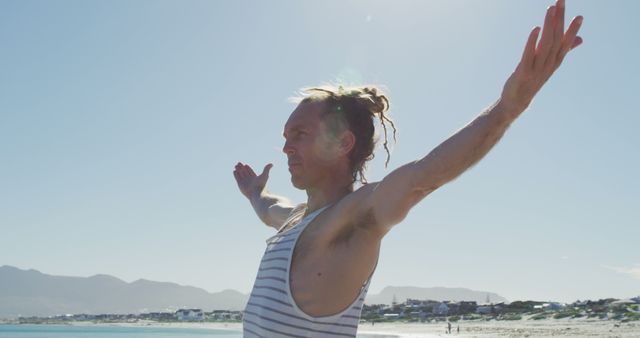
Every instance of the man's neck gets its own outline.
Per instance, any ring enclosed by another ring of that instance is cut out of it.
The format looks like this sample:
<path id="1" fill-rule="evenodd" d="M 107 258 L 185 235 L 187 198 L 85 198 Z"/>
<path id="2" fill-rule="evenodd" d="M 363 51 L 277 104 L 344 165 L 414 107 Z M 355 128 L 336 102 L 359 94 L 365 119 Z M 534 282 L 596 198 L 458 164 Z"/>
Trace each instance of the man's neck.
<path id="1" fill-rule="evenodd" d="M 344 179 L 337 183 L 334 181 L 324 186 L 307 189 L 307 194 L 308 198 L 307 203 L 307 209 L 305 216 L 327 205 L 335 203 L 353 191 L 353 185 L 350 179 Z"/>

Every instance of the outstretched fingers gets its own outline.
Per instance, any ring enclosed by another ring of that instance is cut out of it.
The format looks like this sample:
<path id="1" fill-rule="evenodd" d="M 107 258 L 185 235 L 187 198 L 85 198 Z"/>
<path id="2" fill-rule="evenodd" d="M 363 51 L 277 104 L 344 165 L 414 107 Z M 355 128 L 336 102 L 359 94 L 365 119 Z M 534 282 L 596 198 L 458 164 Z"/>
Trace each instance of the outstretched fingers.
<path id="1" fill-rule="evenodd" d="M 537 26 L 532 29 L 529 35 L 522 57 L 521 61 L 521 65 L 524 69 L 529 70 L 533 68 L 535 57 L 535 50 L 536 44 L 539 34 L 541 28 Z"/>
<path id="2" fill-rule="evenodd" d="M 238 175 L 236 176 L 243 180 L 247 175 L 246 166 L 239 162 L 236 166 L 235 168 L 234 175 Z"/>
<path id="3" fill-rule="evenodd" d="M 557 57 L 560 63 L 565 56 L 571 49 L 575 48 L 581 44 L 583 40 L 577 34 L 581 26 L 583 20 L 583 16 L 577 16 L 571 22 L 567 31 L 564 35 L 562 42 L 562 45 L 558 53 Z"/>
<path id="4" fill-rule="evenodd" d="M 554 18 L 556 7 L 554 6 L 550 6 L 547 11 L 545 18 L 544 24 L 542 29 L 542 33 L 536 52 L 536 56 L 534 62 L 534 67 L 536 70 L 540 70 L 544 67 L 546 60 L 549 56 L 550 51 L 553 43 L 554 37 L 554 29 L 555 31 Z"/>
<path id="5" fill-rule="evenodd" d="M 556 3 L 556 8 L 553 20 L 553 42 L 550 49 L 550 53 L 548 58 L 545 63 L 547 67 L 550 64 L 555 64 L 556 58 L 560 49 L 564 33 L 564 25 L 565 5 L 564 0 L 558 0 Z"/>
<path id="6" fill-rule="evenodd" d="M 253 178 L 257 176 L 253 170 L 249 165 L 243 164 L 239 162 L 235 165 L 234 175 L 236 179 L 240 179 Z"/>
<path id="7" fill-rule="evenodd" d="M 257 176 L 251 167 L 247 165 L 246 168 L 248 173 L 253 177 L 253 176 Z"/>
<path id="8" fill-rule="evenodd" d="M 533 27 L 528 37 L 521 60 L 513 74 L 509 77 L 503 89 L 501 100 L 518 109 L 525 109 L 539 90 L 560 65 L 565 54 L 582 43 L 582 39 L 576 34 L 582 21 L 582 16 L 578 17 L 571 22 L 566 33 L 564 31 L 565 0 L 557 0 L 556 4 L 547 8 L 543 27 Z"/>

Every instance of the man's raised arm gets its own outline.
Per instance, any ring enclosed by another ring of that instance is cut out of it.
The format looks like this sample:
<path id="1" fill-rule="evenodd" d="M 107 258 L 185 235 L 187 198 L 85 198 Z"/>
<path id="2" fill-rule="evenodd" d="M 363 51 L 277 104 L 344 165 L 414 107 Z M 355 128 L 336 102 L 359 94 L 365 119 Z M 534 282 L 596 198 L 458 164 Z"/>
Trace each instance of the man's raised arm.
<path id="1" fill-rule="evenodd" d="M 280 228 L 286 220 L 290 213 L 294 208 L 289 200 L 285 198 L 271 194 L 266 191 L 266 184 L 272 164 L 266 165 L 261 175 L 256 175 L 251 167 L 240 162 L 235 166 L 234 175 L 241 193 L 248 198 L 256 213 L 263 223 L 276 229 Z"/>
<path id="2" fill-rule="evenodd" d="M 582 17 L 578 16 L 573 20 L 565 34 L 564 27 L 564 0 L 559 0 L 555 6 L 550 6 L 547 11 L 540 41 L 536 43 L 541 28 L 536 27 L 531 31 L 521 59 L 516 69 L 506 82 L 499 100 L 467 125 L 445 141 L 420 160 L 406 164 L 395 170 L 378 183 L 372 183 L 367 194 L 363 197 L 362 212 L 372 212 L 375 220 L 374 229 L 382 236 L 394 225 L 403 220 L 411 208 L 430 193 L 457 177 L 484 157 L 503 135 L 509 126 L 528 106 L 535 95 L 558 67 L 567 53 L 582 43 L 582 39 L 576 35 L 582 22 Z"/>

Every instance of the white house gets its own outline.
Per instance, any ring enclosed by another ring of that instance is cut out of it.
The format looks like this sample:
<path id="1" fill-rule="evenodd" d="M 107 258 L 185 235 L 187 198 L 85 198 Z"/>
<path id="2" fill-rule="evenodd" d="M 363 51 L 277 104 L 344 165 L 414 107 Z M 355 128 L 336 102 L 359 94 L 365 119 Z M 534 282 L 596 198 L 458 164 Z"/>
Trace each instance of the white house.
<path id="1" fill-rule="evenodd" d="M 204 312 L 200 309 L 181 309 L 177 311 L 176 312 L 176 316 L 179 321 L 195 321 L 204 320 Z"/>
<path id="2" fill-rule="evenodd" d="M 555 302 L 550 302 L 552 303 L 547 303 L 543 304 L 543 308 L 546 310 L 555 310 L 553 311 L 564 309 L 566 306 L 567 305 Z"/>

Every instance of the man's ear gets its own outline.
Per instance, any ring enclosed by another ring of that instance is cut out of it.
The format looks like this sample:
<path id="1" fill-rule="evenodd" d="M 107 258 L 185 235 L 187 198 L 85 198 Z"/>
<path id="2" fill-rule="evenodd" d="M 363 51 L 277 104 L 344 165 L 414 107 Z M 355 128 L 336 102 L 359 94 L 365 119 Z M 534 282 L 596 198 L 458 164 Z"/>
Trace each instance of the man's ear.
<path id="1" fill-rule="evenodd" d="M 340 153 L 343 154 L 348 154 L 355 146 L 355 140 L 356 142 L 355 135 L 349 130 L 345 130 L 342 134 L 340 138 Z"/>

